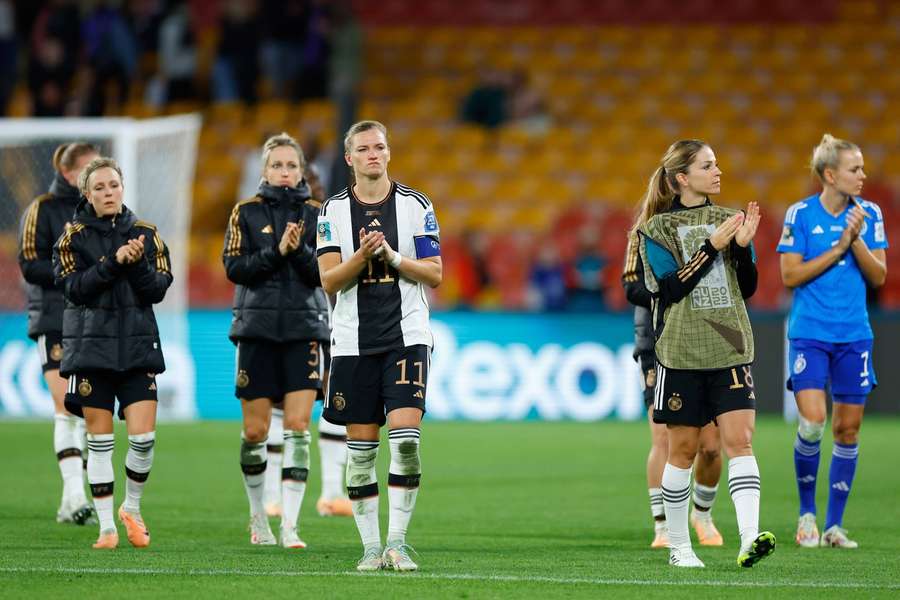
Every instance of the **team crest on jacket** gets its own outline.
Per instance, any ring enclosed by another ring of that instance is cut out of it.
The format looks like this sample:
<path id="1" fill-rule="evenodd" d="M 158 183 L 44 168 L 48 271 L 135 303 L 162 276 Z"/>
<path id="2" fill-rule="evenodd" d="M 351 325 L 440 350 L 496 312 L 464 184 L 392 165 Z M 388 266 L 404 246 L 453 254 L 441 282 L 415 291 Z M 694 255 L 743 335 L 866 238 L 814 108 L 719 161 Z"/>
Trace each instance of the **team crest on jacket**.
<path id="1" fill-rule="evenodd" d="M 675 393 L 668 400 L 668 408 L 673 411 L 677 412 L 682 408 L 683 402 L 679 394 Z"/>
<path id="2" fill-rule="evenodd" d="M 92 392 L 92 387 L 87 379 L 82 379 L 78 386 L 78 391 L 81 396 L 85 397 L 89 396 Z"/>
<path id="3" fill-rule="evenodd" d="M 249 376 L 245 370 L 241 369 L 237 374 L 236 383 L 237 387 L 242 388 L 246 387 L 249 383 Z"/>
<path id="4" fill-rule="evenodd" d="M 346 407 L 346 401 L 344 397 L 343 397 L 341 393 L 336 393 L 332 400 L 334 407 L 337 411 L 343 411 Z"/>
<path id="5" fill-rule="evenodd" d="M 61 361 L 63 354 L 62 346 L 59 344 L 53 344 L 50 351 L 50 358 L 54 361 Z"/>

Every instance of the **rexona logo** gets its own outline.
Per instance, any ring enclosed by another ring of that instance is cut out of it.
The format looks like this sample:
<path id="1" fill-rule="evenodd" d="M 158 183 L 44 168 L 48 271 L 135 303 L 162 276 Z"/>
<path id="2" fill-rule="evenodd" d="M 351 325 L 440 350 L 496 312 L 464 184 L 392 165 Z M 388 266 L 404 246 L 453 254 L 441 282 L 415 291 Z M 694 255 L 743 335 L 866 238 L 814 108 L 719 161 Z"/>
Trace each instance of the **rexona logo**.
<path id="1" fill-rule="evenodd" d="M 522 343 L 499 344 L 489 341 L 477 341 L 460 346 L 449 326 L 432 319 L 435 345 L 426 399 L 429 417 L 440 419 L 503 420 L 537 419 L 558 420 L 564 419 L 589 421 L 613 417 L 630 420 L 640 418 L 644 413 L 639 369 L 632 357 L 633 345 L 627 344 L 613 350 L 600 343 L 584 342 L 568 346 L 547 342 L 534 349 Z"/>

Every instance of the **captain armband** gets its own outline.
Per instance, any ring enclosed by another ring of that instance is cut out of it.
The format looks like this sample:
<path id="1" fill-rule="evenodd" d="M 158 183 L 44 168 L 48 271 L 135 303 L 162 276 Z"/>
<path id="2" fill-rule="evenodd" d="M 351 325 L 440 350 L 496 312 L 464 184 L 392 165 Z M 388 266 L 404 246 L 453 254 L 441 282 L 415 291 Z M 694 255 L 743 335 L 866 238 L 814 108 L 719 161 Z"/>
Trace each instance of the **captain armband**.
<path id="1" fill-rule="evenodd" d="M 437 238 L 430 236 L 416 236 L 414 239 L 415 243 L 416 255 L 418 259 L 426 258 L 436 256 L 440 256 L 440 243 Z"/>

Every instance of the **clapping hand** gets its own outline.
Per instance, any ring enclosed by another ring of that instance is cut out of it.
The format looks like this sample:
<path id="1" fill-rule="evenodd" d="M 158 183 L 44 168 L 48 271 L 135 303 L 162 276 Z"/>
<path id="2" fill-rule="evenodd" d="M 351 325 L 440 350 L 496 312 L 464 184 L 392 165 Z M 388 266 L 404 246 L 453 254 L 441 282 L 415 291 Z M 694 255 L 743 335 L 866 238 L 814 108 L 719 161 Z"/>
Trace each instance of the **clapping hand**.
<path id="1" fill-rule="evenodd" d="M 859 236 L 865 220 L 866 213 L 864 209 L 857 205 L 852 208 L 849 212 L 846 219 L 846 225 L 839 240 L 837 245 L 842 251 L 846 251 L 850 246 Z"/>
<path id="2" fill-rule="evenodd" d="M 122 265 L 135 263 L 144 255 L 144 243 L 145 237 L 142 233 L 138 238 L 130 239 L 127 243 L 120 246 L 116 252 L 115 257 L 116 262 Z"/>
<path id="3" fill-rule="evenodd" d="M 734 237 L 735 241 L 739 246 L 744 247 L 749 246 L 757 231 L 760 220 L 760 213 L 758 203 L 750 201 L 742 224 L 737 231 Z"/>
<path id="4" fill-rule="evenodd" d="M 283 257 L 292 252 L 296 251 L 300 244 L 304 227 L 304 221 L 297 222 L 288 222 L 285 230 L 279 243 L 278 250 Z"/>
<path id="5" fill-rule="evenodd" d="M 709 238 L 709 241 L 716 250 L 721 251 L 726 247 L 735 236 L 743 225 L 744 217 L 744 213 L 736 213 L 720 224 Z"/>
<path id="6" fill-rule="evenodd" d="M 360 228 L 359 237 L 360 243 L 359 250 L 365 260 L 370 260 L 375 256 L 380 255 L 383 251 L 384 234 L 379 231 L 372 231 L 367 233 L 364 228 Z"/>

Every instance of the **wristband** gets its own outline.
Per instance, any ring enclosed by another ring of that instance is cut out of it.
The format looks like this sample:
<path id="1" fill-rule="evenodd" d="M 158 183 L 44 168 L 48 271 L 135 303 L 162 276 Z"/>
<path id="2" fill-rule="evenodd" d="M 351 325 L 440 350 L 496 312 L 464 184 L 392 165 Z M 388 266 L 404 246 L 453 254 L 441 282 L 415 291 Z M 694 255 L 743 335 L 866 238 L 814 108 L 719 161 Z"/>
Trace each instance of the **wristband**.
<path id="1" fill-rule="evenodd" d="M 390 261 L 390 266 L 396 269 L 399 267 L 402 261 L 402 255 L 396 250 L 394 255 Z"/>

